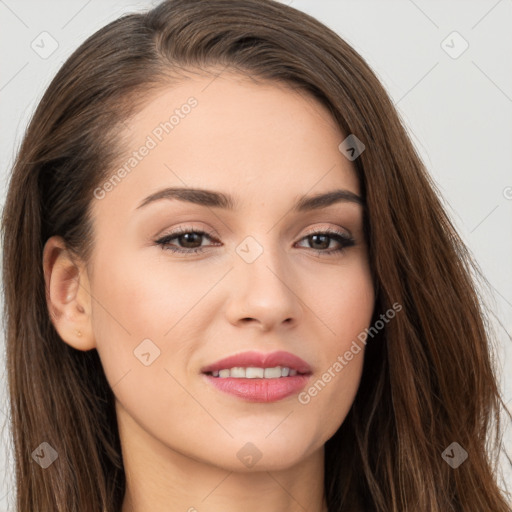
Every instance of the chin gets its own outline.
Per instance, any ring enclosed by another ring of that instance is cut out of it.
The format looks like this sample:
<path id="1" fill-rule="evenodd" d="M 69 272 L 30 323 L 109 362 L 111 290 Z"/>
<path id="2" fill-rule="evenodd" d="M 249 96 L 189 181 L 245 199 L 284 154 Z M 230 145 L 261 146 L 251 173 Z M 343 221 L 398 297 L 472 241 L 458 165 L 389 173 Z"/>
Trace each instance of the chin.
<path id="1" fill-rule="evenodd" d="M 241 441 L 239 436 L 235 442 L 234 457 L 224 461 L 228 465 L 230 470 L 240 472 L 276 471 L 285 470 L 295 465 L 300 463 L 311 455 L 312 449 L 310 444 L 305 443 L 303 439 L 292 440 L 288 437 L 286 441 L 277 435 L 274 440 L 270 438 L 276 433 L 272 433 L 266 440 L 264 437 L 260 441 L 260 435 L 256 435 L 250 438 L 246 441 Z"/>

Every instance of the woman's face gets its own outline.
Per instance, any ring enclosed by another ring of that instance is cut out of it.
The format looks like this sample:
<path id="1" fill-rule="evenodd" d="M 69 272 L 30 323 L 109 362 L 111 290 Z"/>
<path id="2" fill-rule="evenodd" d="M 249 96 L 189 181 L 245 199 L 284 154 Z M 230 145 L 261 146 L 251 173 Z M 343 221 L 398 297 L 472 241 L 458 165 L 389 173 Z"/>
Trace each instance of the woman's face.
<path id="1" fill-rule="evenodd" d="M 121 435 L 126 442 L 138 443 L 161 455 L 170 450 L 190 458 L 239 472 L 257 463 L 257 468 L 286 468 L 321 449 L 345 419 L 359 386 L 364 350 L 359 351 L 340 371 L 335 365 L 370 322 L 375 298 L 363 232 L 363 207 L 349 195 L 361 195 L 353 165 L 337 148 L 345 138 L 325 109 L 312 98 L 277 84 L 263 85 L 226 72 L 217 78 L 192 78 L 161 93 L 125 125 L 130 149 L 112 172 L 112 179 L 96 188 L 93 211 L 96 242 L 89 276 L 91 333 L 115 397 Z M 257 370 L 217 377 L 203 373 L 204 368 L 224 358 L 250 351 L 263 358 L 220 363 L 226 367 L 295 367 L 295 361 L 278 357 L 264 361 L 263 357 L 281 350 L 307 362 L 309 375 L 272 377 L 276 370 L 269 370 L 264 381 Z M 340 190 L 349 191 L 345 200 L 298 209 L 298 200 Z M 208 194 L 172 193 L 162 193 L 167 188 L 208 190 Z M 230 208 L 217 196 L 232 198 Z M 207 234 L 174 234 L 177 230 Z"/>

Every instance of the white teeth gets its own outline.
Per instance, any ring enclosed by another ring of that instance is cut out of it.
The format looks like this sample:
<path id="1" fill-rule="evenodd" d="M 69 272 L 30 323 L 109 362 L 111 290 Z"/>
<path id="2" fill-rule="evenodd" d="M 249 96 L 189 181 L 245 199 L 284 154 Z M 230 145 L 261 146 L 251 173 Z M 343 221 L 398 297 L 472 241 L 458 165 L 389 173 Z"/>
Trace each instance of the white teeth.
<path id="1" fill-rule="evenodd" d="M 264 376 L 264 369 L 262 368 L 253 367 L 249 367 L 245 369 L 245 378 L 263 378 Z M 243 371 L 243 368 L 239 369 Z"/>
<path id="2" fill-rule="evenodd" d="M 229 377 L 236 378 L 266 378 L 268 379 L 293 376 L 297 375 L 297 370 L 278 366 L 270 368 L 250 367 L 235 367 L 228 369 L 216 370 L 212 372 L 212 376 L 223 378 Z"/>
<path id="3" fill-rule="evenodd" d="M 246 377 L 246 372 L 244 368 L 242 367 L 235 367 L 230 370 L 230 375 L 231 377 L 240 378 Z"/>
<path id="4" fill-rule="evenodd" d="M 281 377 L 282 373 L 281 368 L 279 367 L 275 367 L 273 368 L 265 368 L 264 373 L 264 378 L 277 378 Z"/>

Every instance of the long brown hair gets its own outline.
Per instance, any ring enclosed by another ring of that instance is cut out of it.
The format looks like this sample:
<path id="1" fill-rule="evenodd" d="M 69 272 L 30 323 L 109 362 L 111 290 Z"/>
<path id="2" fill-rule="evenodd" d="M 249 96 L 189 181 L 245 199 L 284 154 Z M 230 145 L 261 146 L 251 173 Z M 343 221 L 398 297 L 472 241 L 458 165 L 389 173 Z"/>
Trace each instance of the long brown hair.
<path id="1" fill-rule="evenodd" d="M 52 235 L 62 236 L 74 254 L 88 262 L 94 242 L 90 212 L 94 188 L 108 177 L 123 149 L 119 127 L 142 105 L 151 89 L 170 87 L 184 70 L 232 69 L 260 80 L 283 81 L 309 94 L 328 107 L 344 135 L 355 134 L 367 147 L 354 162 L 366 204 L 365 225 L 376 292 L 375 319 L 398 302 L 403 310 L 367 343 L 361 384 L 352 407 L 341 427 L 325 446 L 325 490 L 329 511 L 509 512 L 510 508 L 496 479 L 502 399 L 497 385 L 486 314 L 475 280 L 479 270 L 446 214 L 437 190 L 415 150 L 388 95 L 362 57 L 333 31 L 304 13 L 272 0 L 168 0 L 146 13 L 125 15 L 92 35 L 68 58 L 49 86 L 35 112 L 19 149 L 10 181 L 2 223 L 8 379 L 15 464 L 16 511 L 120 511 L 125 488 L 125 477 L 112 393 L 95 350 L 77 351 L 59 339 L 47 307 L 42 262 L 43 243 Z M 44 471 L 32 459 L 32 452 L 45 441 L 58 452 L 59 458 Z M 458 468 L 451 468 L 441 453 L 455 441 L 469 454 Z"/>

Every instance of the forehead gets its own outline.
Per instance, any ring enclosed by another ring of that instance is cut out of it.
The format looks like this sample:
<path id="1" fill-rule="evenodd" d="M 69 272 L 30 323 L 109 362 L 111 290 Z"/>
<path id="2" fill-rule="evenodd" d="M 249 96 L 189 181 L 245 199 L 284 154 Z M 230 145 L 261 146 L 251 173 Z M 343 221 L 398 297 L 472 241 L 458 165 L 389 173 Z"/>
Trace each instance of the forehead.
<path id="1" fill-rule="evenodd" d="M 224 73 L 220 75 L 195 76 L 160 90 L 149 99 L 143 109 L 125 123 L 125 152 L 112 170 L 109 189 L 104 200 L 97 202 L 100 209 L 118 202 L 123 204 L 118 207 L 136 208 L 144 197 L 166 186 L 194 187 L 225 191 L 244 201 L 282 201 L 304 195 L 309 191 L 316 193 L 342 187 L 358 195 L 359 184 L 351 162 L 340 153 L 338 146 L 345 137 L 327 109 L 311 95 L 279 82 L 257 82 L 240 75 Z"/>

